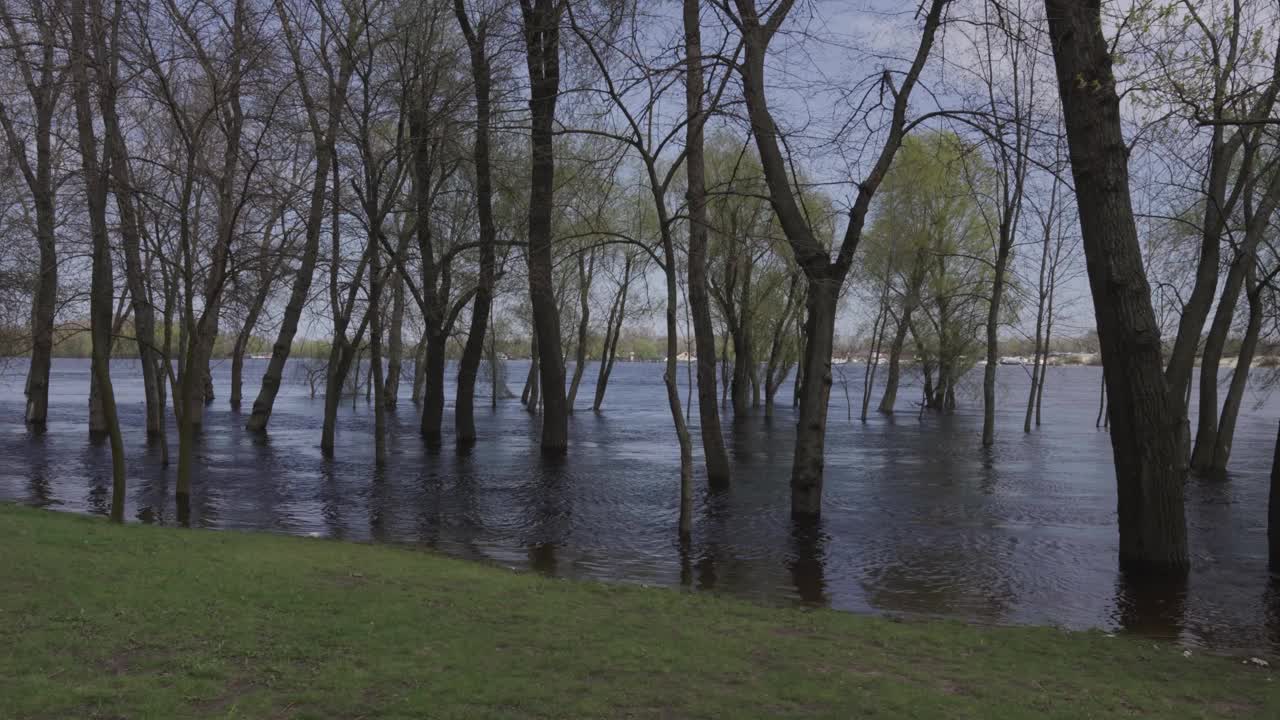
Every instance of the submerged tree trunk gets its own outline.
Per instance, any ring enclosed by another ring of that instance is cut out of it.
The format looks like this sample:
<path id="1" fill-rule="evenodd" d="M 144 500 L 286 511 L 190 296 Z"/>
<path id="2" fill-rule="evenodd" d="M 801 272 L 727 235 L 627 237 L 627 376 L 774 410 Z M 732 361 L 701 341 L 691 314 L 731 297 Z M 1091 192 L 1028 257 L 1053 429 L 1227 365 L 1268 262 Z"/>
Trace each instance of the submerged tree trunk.
<path id="1" fill-rule="evenodd" d="M 237 336 L 232 349 L 230 403 L 230 407 L 234 410 L 238 410 L 242 403 L 242 377 L 245 354 L 262 305 L 255 303 L 251 308 Z"/>
<path id="2" fill-rule="evenodd" d="M 799 290 L 800 284 L 800 273 L 792 273 L 787 291 L 785 306 L 773 329 L 769 355 L 765 372 L 765 417 L 770 420 L 774 414 L 776 392 L 790 372 L 793 363 L 785 346 L 791 334 L 797 308 L 802 305 Z"/>
<path id="3" fill-rule="evenodd" d="M 631 276 L 633 258 L 628 254 L 624 260 L 623 277 L 610 309 L 609 315 L 606 321 L 606 331 L 593 403 L 593 412 L 601 412 L 609 379 L 617 358 L 617 349 L 626 312 L 626 305 Z"/>
<path id="4" fill-rule="evenodd" d="M 683 9 L 686 73 L 686 165 L 689 226 L 687 275 L 689 311 L 691 315 L 695 346 L 700 426 L 708 483 L 713 487 L 725 487 L 730 479 L 728 459 L 724 444 L 717 401 L 715 337 L 711 314 L 707 275 L 708 220 L 707 216 L 705 150 L 704 132 L 706 120 L 703 104 L 704 85 L 699 4 L 696 0 L 683 0 Z"/>
<path id="5" fill-rule="evenodd" d="M 414 378 L 412 396 L 412 402 L 416 405 L 421 404 L 425 390 L 426 368 L 426 339 L 424 335 L 420 340 L 415 350 L 414 357 Z"/>
<path id="6" fill-rule="evenodd" d="M 531 306 L 540 357 L 539 368 L 543 410 L 540 448 L 546 453 L 564 453 L 568 446 L 568 416 L 565 389 L 565 372 L 561 348 L 560 321 L 553 280 L 553 237 L 552 218 L 554 207 L 554 140 L 553 127 L 560 80 L 559 61 L 559 27 L 564 5 L 557 0 L 521 0 L 524 33 L 530 82 L 531 148 L 532 155 L 528 212 L 528 245 L 527 256 Z"/>
<path id="7" fill-rule="evenodd" d="M 1016 207 L 1008 207 L 1006 211 L 1000 229 L 996 260 L 994 268 L 986 325 L 986 364 L 983 375 L 983 418 L 982 447 L 991 447 L 994 443 L 994 435 L 997 374 L 999 357 L 999 343 L 998 334 L 1000 319 L 1000 310 L 1005 287 L 1007 267 L 1012 253 L 1015 228 Z M 1021 203 L 1021 176 L 1016 181 L 1018 188 L 1015 192 L 1016 202 Z"/>
<path id="8" fill-rule="evenodd" d="M 793 517 L 810 518 L 820 515 L 823 477 L 826 421 L 831 382 L 831 362 L 836 314 L 840 292 L 854 260 L 874 195 L 896 154 L 907 130 L 906 120 L 909 98 L 929 55 L 947 0 L 932 0 L 912 63 L 892 94 L 892 112 L 884 142 L 869 173 L 861 180 L 835 260 L 826 243 L 818 238 L 797 201 L 797 192 L 789 165 L 778 142 L 779 131 L 767 104 L 764 74 L 769 43 L 793 4 L 778 3 L 763 22 L 752 0 L 736 0 L 737 22 L 741 32 L 744 58 L 738 69 L 742 80 L 743 96 L 773 209 L 795 257 L 809 282 L 806 302 L 805 341 L 798 398 L 800 404 L 791 480 Z"/>
<path id="9" fill-rule="evenodd" d="M 378 387 L 383 389 L 384 407 L 389 410 L 393 410 L 397 407 L 403 360 L 403 331 L 405 304 L 403 277 L 396 273 L 391 281 L 393 285 L 392 292 L 392 306 L 387 353 L 387 368 L 385 383 L 378 383 Z"/>
<path id="10" fill-rule="evenodd" d="M 810 281 L 807 294 L 806 341 L 802 358 L 803 382 L 799 392 L 799 407 L 791 482 L 793 515 L 816 516 L 820 514 L 824 464 L 827 411 L 832 380 L 831 369 L 834 329 L 839 289 L 836 283 L 821 279 Z"/>
<path id="11" fill-rule="evenodd" d="M 1239 296 L 1247 276 L 1252 276 L 1256 266 L 1256 250 L 1269 226 L 1269 220 L 1280 202 L 1280 172 L 1273 172 L 1266 193 L 1256 208 L 1251 200 L 1247 199 L 1244 204 L 1246 227 L 1244 241 L 1238 249 L 1228 271 L 1209 332 L 1204 341 L 1199 382 L 1199 409 L 1194 449 L 1191 456 L 1191 467 L 1199 473 L 1221 468 L 1216 464 L 1219 432 L 1218 413 L 1218 371 L 1224 349 L 1234 318 Z M 1228 413 L 1224 404 L 1223 415 Z"/>
<path id="12" fill-rule="evenodd" d="M 336 76 L 332 76 L 328 90 L 325 126 L 320 125 L 318 108 L 307 104 L 306 111 L 315 148 L 315 170 L 311 190 L 301 259 L 267 368 L 246 427 L 250 431 L 265 431 L 282 382 L 284 367 L 289 357 L 303 311 L 307 303 L 318 257 L 324 214 L 326 184 L 334 158 L 336 138 L 343 106 L 353 71 L 355 52 L 340 52 Z M 306 84 L 305 68 L 290 26 L 283 19 L 283 5 L 279 5 L 294 68 L 295 78 L 301 86 Z M 347 32 L 354 36 L 354 25 L 350 25 Z"/>
<path id="13" fill-rule="evenodd" d="M 1268 531 L 1269 565 L 1273 571 L 1280 570 L 1280 431 L 1278 431 L 1270 477 L 1268 509 Z"/>
<path id="14" fill-rule="evenodd" d="M 1256 352 L 1264 314 L 1264 306 L 1260 287 L 1255 283 L 1256 265 L 1251 264 L 1248 274 L 1248 288 L 1249 314 L 1245 332 L 1230 383 L 1215 437 L 1213 456 L 1208 470 L 1220 473 L 1225 471 L 1229 461 L 1238 414 L 1243 401 L 1253 360 Z"/>
<path id="15" fill-rule="evenodd" d="M 455 0 L 454 10 L 468 45 L 476 106 L 476 126 L 473 150 L 476 178 L 476 197 L 480 247 L 479 270 L 476 295 L 472 305 L 471 322 L 467 341 L 460 360 L 455 405 L 455 430 L 459 444 L 473 443 L 477 437 L 474 419 L 474 399 L 475 383 L 484 349 L 484 343 L 492 304 L 496 270 L 495 246 L 497 233 L 492 206 L 492 175 L 490 158 L 491 92 L 491 74 L 486 45 L 488 26 L 487 18 L 483 18 L 473 29 L 461 0 Z M 495 351 L 490 356 L 490 368 L 494 382 L 493 401 L 496 407 L 498 375 Z"/>
<path id="16" fill-rule="evenodd" d="M 882 348 L 884 335 L 890 313 L 888 305 L 889 283 L 887 278 L 883 285 L 877 314 L 873 324 L 870 347 L 864 373 L 860 415 L 860 421 L 866 423 L 869 405 Z"/>
<path id="17" fill-rule="evenodd" d="M 909 328 L 911 315 L 914 310 L 914 304 L 909 302 L 904 305 L 890 348 L 884 391 L 881 401 L 878 407 L 878 412 L 891 415 L 894 413 L 901 372 L 901 356 L 904 349 Z"/>
<path id="18" fill-rule="evenodd" d="M 575 351 L 575 366 L 567 397 L 567 404 L 568 412 L 572 413 L 578 390 L 589 355 L 587 347 L 590 313 L 590 290 L 594 274 L 595 254 L 591 252 L 589 261 L 584 261 L 580 253 L 578 257 L 578 266 L 580 302 L 579 312 L 580 316 Z"/>
<path id="19" fill-rule="evenodd" d="M 521 397 L 521 402 L 525 405 L 529 412 L 536 412 L 538 404 L 539 366 L 539 357 L 536 332 L 531 338 L 530 365 Z"/>
<path id="20" fill-rule="evenodd" d="M 1103 31 L 1098 3 L 1079 0 L 1045 0 L 1076 191 L 1088 273 L 1102 353 L 1118 489 L 1118 517 L 1121 564 L 1127 567 L 1174 573 L 1184 573 L 1189 565 L 1183 498 L 1185 467 L 1179 437 L 1181 397 L 1171 394 L 1162 367 L 1160 334 L 1142 261 L 1130 197 L 1127 155 L 1109 50 Z"/>
<path id="21" fill-rule="evenodd" d="M 443 415 L 445 400 L 445 372 L 447 364 L 446 354 L 448 335 L 447 331 L 439 328 L 428 328 L 425 364 L 425 392 L 420 432 L 428 448 L 436 449 L 442 445 Z"/>
<path id="22" fill-rule="evenodd" d="M 87 27 L 92 31 L 100 52 L 104 18 L 99 0 L 90 0 L 90 8 L 86 11 L 85 0 L 71 0 L 71 80 L 73 89 L 78 142 L 86 190 L 85 194 L 92 241 L 92 263 L 90 297 L 92 352 L 91 369 L 97 384 L 108 432 L 112 463 L 112 486 L 110 520 L 123 523 L 126 486 L 126 469 L 121 429 L 119 424 L 109 366 L 113 320 L 112 313 L 113 277 L 106 209 L 108 179 L 101 162 L 90 100 L 91 88 L 88 66 L 89 43 Z M 110 148 L 106 148 L 103 157 L 111 158 Z M 95 57 L 94 62 L 106 62 L 104 57 Z"/>
<path id="23" fill-rule="evenodd" d="M 386 461 L 386 397 L 382 364 L 383 360 L 382 343 L 383 328 L 381 299 L 384 282 L 381 259 L 382 253 L 373 229 L 369 241 L 369 304 L 368 313 L 370 325 L 370 374 L 369 383 L 372 389 L 374 408 L 375 465 L 384 465 Z"/>

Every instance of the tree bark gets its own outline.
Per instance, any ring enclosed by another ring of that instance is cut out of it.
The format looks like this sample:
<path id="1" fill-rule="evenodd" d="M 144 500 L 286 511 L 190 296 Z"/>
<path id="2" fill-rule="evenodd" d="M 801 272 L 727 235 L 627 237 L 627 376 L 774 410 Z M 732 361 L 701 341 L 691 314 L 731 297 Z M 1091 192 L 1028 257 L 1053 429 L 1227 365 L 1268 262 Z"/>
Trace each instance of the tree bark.
<path id="1" fill-rule="evenodd" d="M 830 391 L 832 383 L 831 364 L 835 320 L 839 289 L 834 282 L 818 280 L 810 282 L 807 295 L 806 338 L 802 362 L 804 381 L 800 390 L 796 445 L 793 461 L 791 482 L 793 515 L 814 516 L 820 515 L 824 468 L 825 434 Z"/>
<path id="2" fill-rule="evenodd" d="M 1244 397 L 1252 364 L 1258 343 L 1264 314 L 1264 305 L 1260 288 L 1256 283 L 1256 265 L 1251 264 L 1247 277 L 1248 287 L 1249 314 L 1245 332 L 1230 383 L 1215 437 L 1213 456 L 1209 471 L 1219 473 L 1225 472 L 1229 462 L 1236 422 Z"/>
<path id="3" fill-rule="evenodd" d="M 716 488 L 728 486 L 730 478 L 728 459 L 724 444 L 717 400 L 715 331 L 712 324 L 707 275 L 708 219 L 707 214 L 705 151 L 705 133 L 706 115 L 703 104 L 704 81 L 699 4 L 696 0 L 683 0 L 683 19 L 686 71 L 686 167 L 689 225 L 687 278 L 689 310 L 691 315 L 695 346 L 700 426 L 708 484 Z"/>
<path id="4" fill-rule="evenodd" d="M 563 3 L 558 0 L 520 0 L 530 82 L 531 146 L 532 154 L 528 219 L 528 247 L 527 256 L 531 306 L 540 357 L 539 367 L 543 411 L 542 415 L 541 448 L 546 453 L 565 453 L 568 446 L 568 417 L 565 390 L 565 371 L 561 347 L 560 322 L 553 280 L 553 246 L 552 222 L 555 175 L 553 126 L 559 90 L 559 33 Z"/>
<path id="5" fill-rule="evenodd" d="M 90 99 L 91 85 L 88 68 L 90 48 L 87 28 L 91 28 L 97 49 L 101 50 L 105 30 L 102 26 L 105 20 L 99 0 L 90 0 L 88 9 L 84 0 L 71 0 L 71 27 L 70 70 L 73 89 L 78 141 L 86 190 L 86 201 L 92 241 L 91 302 L 92 372 L 97 384 L 108 432 L 112 463 L 112 486 L 110 520 L 123 523 L 126 488 L 126 469 L 121 429 L 119 424 L 109 366 L 112 340 L 113 276 L 106 211 L 108 178 L 102 164 L 111 158 L 111 148 L 104 148 L 101 162 Z M 108 60 L 99 53 L 93 62 L 102 63 Z M 118 17 L 112 17 L 112 24 L 118 22 Z"/>
<path id="6" fill-rule="evenodd" d="M 414 359 L 414 380 L 412 396 L 412 400 L 415 405 L 421 404 L 424 395 L 426 374 L 426 339 L 425 334 L 420 340 L 415 350 Z"/>
<path id="7" fill-rule="evenodd" d="M 994 443 L 994 434 L 997 373 L 999 358 L 999 345 L 998 332 L 1000 320 L 1000 309 L 1005 287 L 1007 267 L 1012 253 L 1015 225 L 1016 208 L 1009 206 L 1006 210 L 1001 223 L 986 324 L 986 355 L 987 363 L 984 369 L 983 394 L 983 420 L 982 447 L 991 447 Z M 1021 203 L 1021 176 L 1017 180 L 1016 202 Z"/>
<path id="8" fill-rule="evenodd" d="M 846 228 L 834 262 L 827 245 L 816 236 L 798 202 L 798 195 L 779 143 L 779 131 L 767 104 L 764 74 L 769 43 L 795 3 L 786 0 L 774 6 L 767 19 L 760 18 L 754 0 L 735 0 L 739 16 L 735 19 L 742 33 L 744 60 L 738 67 L 742 79 L 744 100 L 773 209 L 797 261 L 808 279 L 806 338 L 798 397 L 800 405 L 792 472 L 792 516 L 814 517 L 820 514 L 827 407 L 831 382 L 830 366 L 837 301 L 860 241 L 873 196 L 888 170 L 905 134 L 908 100 L 926 61 L 947 0 L 932 0 L 913 62 L 893 93 L 892 114 L 883 144 L 870 172 L 859 184 Z"/>
<path id="9" fill-rule="evenodd" d="M 590 252 L 590 260 L 585 262 L 580 252 L 578 258 L 579 292 L 579 323 L 575 351 L 575 366 L 567 397 L 568 412 L 572 413 L 578 390 L 589 356 L 587 348 L 590 314 L 590 290 L 594 274 L 595 254 Z"/>
<path id="10" fill-rule="evenodd" d="M 387 369 L 385 383 L 378 383 L 383 389 L 385 409 L 394 411 L 398 404 L 398 396 L 402 372 L 403 354 L 403 329 L 405 308 L 404 281 L 400 275 L 396 274 L 391 281 L 393 285 L 392 292 L 392 303 L 387 354 Z"/>
<path id="11" fill-rule="evenodd" d="M 467 17 L 462 0 L 455 0 L 454 10 L 468 45 L 476 105 L 476 123 L 473 159 L 475 164 L 477 215 L 479 223 L 480 252 L 477 291 L 472 306 L 470 328 L 459 365 L 455 406 L 455 430 L 459 444 L 472 444 L 477 438 L 474 419 L 474 392 L 492 305 L 496 268 L 495 247 L 497 234 L 492 205 L 492 175 L 490 155 L 491 111 L 491 73 L 486 46 L 488 23 L 485 17 L 473 28 Z M 495 389 L 494 400 L 496 404 L 497 368 L 491 364 Z"/>
<path id="12" fill-rule="evenodd" d="M 626 312 L 626 304 L 633 262 L 631 255 L 627 255 L 624 260 L 623 276 L 606 322 L 606 332 L 593 403 L 593 412 L 600 412 L 603 404 L 610 376 L 617 358 L 617 349 Z"/>
<path id="13" fill-rule="evenodd" d="M 890 415 L 894 413 L 898 388 L 900 383 L 901 365 L 901 354 L 904 349 L 907 336 L 912 308 L 904 307 L 891 344 L 883 396 L 878 407 L 878 412 Z"/>
<path id="14" fill-rule="evenodd" d="M 370 384 L 372 388 L 375 420 L 374 425 L 375 455 L 375 464 L 381 466 L 386 464 L 386 398 L 382 364 L 383 360 L 382 343 L 383 328 L 382 317 L 382 294 L 384 282 L 381 258 L 382 252 L 378 245 L 376 225 L 371 231 L 368 242 L 370 258 L 369 267 L 369 304 L 368 313 L 370 325 Z"/>
<path id="15" fill-rule="evenodd" d="M 1269 565 L 1273 571 L 1280 570 L 1280 431 L 1278 431 L 1270 477 L 1268 509 L 1268 533 Z"/>
<path id="16" fill-rule="evenodd" d="M 3 128 L 10 156 L 21 171 L 31 195 L 35 212 L 39 264 L 35 279 L 31 321 L 31 356 L 25 391 L 26 396 L 25 421 L 34 431 L 43 432 L 47 422 L 49 385 L 58 284 L 56 233 L 57 184 L 54 175 L 53 121 L 64 86 L 57 50 L 61 41 L 58 35 L 63 3 L 33 3 L 24 18 L 37 25 L 38 41 L 22 36 L 6 5 L 0 9 L 15 63 L 26 87 L 34 114 L 34 127 L 30 138 L 19 132 L 6 99 L 0 99 L 0 124 Z M 35 149 L 34 168 L 27 151 Z"/>
<path id="17" fill-rule="evenodd" d="M 284 367 L 288 359 L 303 311 L 308 299 L 318 257 L 320 238 L 324 217 L 326 185 L 335 151 L 335 142 L 342 110 L 353 71 L 353 52 L 346 50 L 339 53 L 338 71 L 328 90 L 326 124 L 322 130 L 317 110 L 309 92 L 304 95 L 307 100 L 307 115 L 315 144 L 316 168 L 312 186 L 301 260 L 282 319 L 281 326 L 272 350 L 272 356 L 265 373 L 246 428 L 251 431 L 265 431 L 282 381 Z M 293 61 L 295 76 L 301 86 L 306 87 L 306 69 L 290 24 L 282 14 L 281 21 Z M 350 49 L 361 30 L 359 24 L 349 19 L 345 46 Z"/>
<path id="18" fill-rule="evenodd" d="M 1183 494 L 1186 473 L 1179 438 L 1181 397 L 1172 394 L 1162 369 L 1160 334 L 1142 261 L 1130 197 L 1127 155 L 1108 44 L 1102 30 L 1099 5 L 1087 0 L 1045 0 L 1076 191 L 1087 266 L 1103 360 L 1118 489 L 1118 522 L 1120 534 L 1120 561 L 1126 567 L 1180 574 L 1189 567 Z"/>
<path id="19" fill-rule="evenodd" d="M 1269 226 L 1269 221 L 1280 201 L 1280 172 L 1273 172 L 1265 194 L 1255 209 L 1251 197 L 1245 199 L 1244 212 L 1246 223 L 1245 237 L 1234 256 L 1222 289 L 1208 335 L 1203 346 L 1199 384 L 1199 409 L 1194 449 L 1191 456 L 1191 468 L 1198 472 L 1207 472 L 1216 469 L 1219 428 L 1218 417 L 1218 370 L 1227 338 L 1234 320 L 1236 306 L 1247 275 L 1253 274 L 1256 266 L 1256 251 Z"/>

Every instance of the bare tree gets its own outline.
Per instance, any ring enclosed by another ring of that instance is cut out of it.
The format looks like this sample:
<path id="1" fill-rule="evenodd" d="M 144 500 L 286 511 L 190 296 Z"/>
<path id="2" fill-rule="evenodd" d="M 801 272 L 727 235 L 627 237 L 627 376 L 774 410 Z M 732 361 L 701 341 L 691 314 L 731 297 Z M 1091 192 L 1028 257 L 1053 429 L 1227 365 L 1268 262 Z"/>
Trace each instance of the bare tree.
<path id="1" fill-rule="evenodd" d="M 1085 0 L 1045 0 L 1049 26 L 1102 357 L 1118 489 L 1118 519 L 1122 565 L 1177 573 L 1189 566 L 1183 498 L 1185 466 L 1178 434 L 1181 399 L 1161 370 L 1161 342 L 1140 251 L 1130 195 L 1128 161 L 1108 43 L 1103 34 L 1099 4 Z"/>
<path id="2" fill-rule="evenodd" d="M 292 61 L 295 81 L 314 146 L 315 166 L 306 221 L 306 231 L 299 265 L 270 360 L 246 427 L 252 431 L 264 431 L 267 427 L 302 313 L 308 299 L 318 257 L 325 206 L 325 190 L 334 159 L 339 123 L 353 71 L 353 48 L 366 28 L 353 17 L 354 9 L 343 7 L 345 18 L 332 16 L 325 0 L 315 0 L 315 9 L 321 22 L 317 29 L 316 51 L 325 67 L 323 107 L 314 87 L 310 64 L 303 54 L 304 39 L 314 28 L 300 27 L 296 11 L 286 6 L 286 0 L 273 0 L 287 50 Z"/>
<path id="3" fill-rule="evenodd" d="M 39 251 L 39 269 L 37 273 L 31 319 L 31 357 L 26 386 L 25 423 L 38 430 L 44 430 L 48 411 L 48 394 L 58 287 L 57 224 L 57 181 L 54 164 L 54 122 L 65 83 L 65 61 L 62 57 L 57 28 L 64 20 L 65 0 L 31 0 L 27 17 L 18 17 L 11 11 L 8 0 L 0 4 L 0 19 L 7 39 L 6 58 L 11 60 L 21 78 L 31 104 L 33 119 L 29 131 L 23 132 L 17 110 L 11 102 L 0 94 L 0 120 L 11 157 L 18 167 L 30 193 L 35 211 L 35 233 Z"/>
<path id="4" fill-rule="evenodd" d="M 552 215 L 554 206 L 555 160 L 553 127 L 560 90 L 560 25 L 569 0 L 520 0 L 530 88 L 529 106 L 530 110 L 532 155 L 528 212 L 528 274 L 534 333 L 538 340 L 539 370 L 543 411 L 542 416 L 541 447 L 545 452 L 564 453 L 568 445 L 568 411 L 565 393 L 565 371 L 561 347 L 560 322 L 553 281 Z"/>
<path id="5" fill-rule="evenodd" d="M 114 522 L 123 522 L 126 487 L 126 468 L 122 436 L 109 367 L 112 330 L 113 279 L 107 220 L 108 170 L 110 147 L 100 152 L 91 100 L 93 85 L 89 69 L 91 65 L 111 62 L 110 58 L 98 55 L 119 22 L 119 12 L 105 17 L 100 1 L 71 0 L 70 23 L 69 75 L 73 91 L 78 141 L 85 185 L 85 194 L 92 241 L 92 272 L 90 305 L 92 346 L 92 372 L 96 382 L 110 443 L 113 477 L 110 517 Z"/>
<path id="6" fill-rule="evenodd" d="M 692 317 L 696 355 L 700 424 L 708 481 L 713 487 L 727 485 L 730 476 L 727 454 L 724 445 L 717 402 L 715 340 L 711 316 L 707 274 L 708 223 L 707 214 L 705 142 L 704 133 L 707 119 L 703 97 L 705 90 L 701 33 L 700 3 L 695 0 L 683 0 L 683 14 L 687 128 L 686 133 L 686 152 L 687 198 L 689 221 L 688 262 L 687 276 L 690 313 Z"/>
<path id="7" fill-rule="evenodd" d="M 805 339 L 799 390 L 799 412 L 791 478 L 793 515 L 817 517 L 821 511 L 826 425 L 831 382 L 831 358 L 838 300 L 858 246 L 874 193 L 887 171 L 908 128 L 907 113 L 910 96 L 924 68 L 948 0 L 930 0 L 919 44 L 907 73 L 895 84 L 889 71 L 884 73 L 883 88 L 893 100 L 890 125 L 871 171 L 859 184 L 844 236 L 834 260 L 799 205 L 788 162 L 783 154 L 778 128 L 767 102 L 764 65 L 770 44 L 795 4 L 793 0 L 781 0 L 762 18 L 753 0 L 735 0 L 732 8 L 727 1 L 717 3 L 741 33 L 746 58 L 738 67 L 753 135 L 757 145 L 772 205 L 794 254 L 807 279 Z"/>

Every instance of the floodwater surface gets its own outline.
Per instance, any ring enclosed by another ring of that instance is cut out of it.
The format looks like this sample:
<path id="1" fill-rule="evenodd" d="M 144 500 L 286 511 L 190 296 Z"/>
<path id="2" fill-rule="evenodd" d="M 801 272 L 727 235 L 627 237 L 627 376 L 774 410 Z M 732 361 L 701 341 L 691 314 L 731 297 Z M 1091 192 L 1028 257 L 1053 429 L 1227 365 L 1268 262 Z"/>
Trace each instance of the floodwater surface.
<path id="1" fill-rule="evenodd" d="M 817 605 L 852 611 L 951 617 L 976 622 L 1127 630 L 1196 645 L 1235 650 L 1280 648 L 1280 587 L 1266 567 L 1267 484 L 1280 401 L 1250 393 L 1241 415 L 1229 477 L 1188 481 L 1187 516 L 1194 568 L 1186 582 L 1156 584 L 1117 571 L 1116 493 L 1109 436 L 1096 426 L 1100 368 L 1050 368 L 1041 428 L 1022 433 L 1028 378 L 1024 368 L 1001 366 L 996 446 L 980 448 L 981 413 L 975 372 L 954 415 L 919 414 L 910 382 L 899 394 L 898 415 L 858 422 L 863 366 L 839 366 L 832 392 L 822 519 L 802 527 L 790 520 L 788 483 L 794 428 L 790 386 L 782 388 L 775 417 L 723 422 L 734 475 L 729 491 L 708 493 L 699 471 L 693 540 L 677 542 L 678 454 L 658 364 L 620 363 L 613 372 L 603 413 L 589 411 L 596 366 L 588 368 L 570 426 L 571 448 L 565 459 L 544 460 L 537 445 L 538 420 L 513 399 L 477 398 L 478 444 L 468 452 L 425 450 L 407 384 L 389 421 L 389 460 L 382 470 L 373 466 L 372 407 L 361 395 L 342 404 L 334 459 L 324 459 L 319 448 L 322 402 L 296 380 L 282 388 L 267 436 L 246 433 L 242 427 L 266 361 L 246 361 L 245 414 L 227 409 L 229 364 L 214 365 L 217 398 L 207 410 L 189 518 L 191 525 L 419 545 L 453 555 L 561 576 L 713 590 L 767 602 Z M 52 376 L 50 421 L 46 434 L 29 434 L 23 423 L 23 366 L 0 378 L 0 498 L 68 511 L 106 514 L 110 492 L 109 450 L 87 440 L 88 362 L 56 359 Z M 135 361 L 112 363 L 129 467 L 128 520 L 175 524 L 174 468 L 162 468 L 159 449 L 145 440 L 140 372 Z M 528 364 L 513 360 L 507 374 L 517 392 Z M 453 366 L 449 369 L 446 438 L 452 433 Z"/>

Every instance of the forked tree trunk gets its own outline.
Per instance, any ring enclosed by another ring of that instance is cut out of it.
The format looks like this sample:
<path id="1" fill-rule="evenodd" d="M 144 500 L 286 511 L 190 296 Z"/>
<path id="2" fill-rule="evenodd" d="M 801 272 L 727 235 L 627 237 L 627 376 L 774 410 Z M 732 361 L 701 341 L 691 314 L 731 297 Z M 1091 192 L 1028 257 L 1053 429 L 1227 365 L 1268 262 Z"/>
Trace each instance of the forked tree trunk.
<path id="1" fill-rule="evenodd" d="M 610 376 L 616 361 L 618 345 L 625 316 L 627 296 L 631 279 L 632 259 L 629 255 L 624 258 L 624 268 L 623 277 L 606 322 L 606 332 L 593 403 L 593 412 L 600 412 L 603 404 Z"/>
<path id="2" fill-rule="evenodd" d="M 1130 197 L 1127 155 L 1108 44 L 1102 29 L 1099 5 L 1085 0 L 1045 0 L 1076 191 L 1087 266 L 1103 360 L 1118 490 L 1118 516 L 1121 564 L 1127 567 L 1174 573 L 1184 573 L 1189 565 L 1183 495 L 1186 474 L 1179 436 L 1181 397 L 1171 395 L 1162 367 L 1160 334 L 1142 261 Z"/>
<path id="3" fill-rule="evenodd" d="M 249 431 L 265 431 L 282 381 L 284 368 L 289 356 L 302 314 L 308 299 L 318 257 L 320 238 L 323 223 L 326 185 L 333 159 L 335 142 L 343 106 L 353 71 L 354 52 L 341 52 L 335 81 L 328 88 L 326 127 L 321 127 L 317 107 L 306 107 L 315 146 L 315 171 L 311 190 L 302 255 L 270 360 L 246 426 Z M 288 23 L 283 23 L 293 63 L 295 76 L 300 83 L 305 83 L 305 68 L 298 49 L 298 41 Z"/>
<path id="4" fill-rule="evenodd" d="M 902 76 L 893 94 L 892 113 L 883 144 L 869 173 L 858 185 L 856 197 L 834 261 L 830 249 L 815 234 L 797 200 L 798 194 L 778 139 L 780 133 L 768 107 L 764 74 L 769 43 L 793 6 L 790 2 L 774 5 L 766 20 L 761 18 L 754 0 L 736 0 L 737 24 L 742 34 L 744 58 L 738 69 L 742 79 L 743 96 L 773 209 L 796 259 L 809 281 L 801 385 L 798 390 L 799 414 L 792 474 L 792 515 L 804 518 L 820 515 L 827 410 L 831 383 L 831 360 L 836 312 L 841 289 L 853 263 L 873 198 L 904 138 L 908 100 L 928 58 L 947 0 L 931 0 L 919 43 L 909 70 Z"/>
<path id="5" fill-rule="evenodd" d="M 589 355 L 587 349 L 590 313 L 590 290 L 594 273 L 595 253 L 591 252 L 589 262 L 585 261 L 579 253 L 578 260 L 580 316 L 575 351 L 575 366 L 567 397 L 567 404 L 568 412 L 572 413 L 578 390 Z"/>

